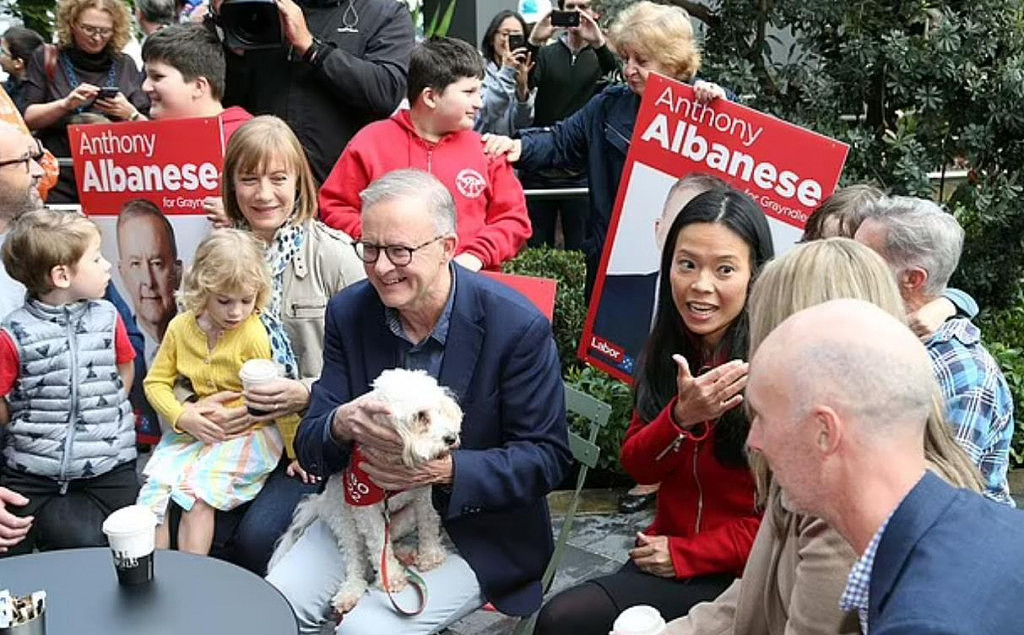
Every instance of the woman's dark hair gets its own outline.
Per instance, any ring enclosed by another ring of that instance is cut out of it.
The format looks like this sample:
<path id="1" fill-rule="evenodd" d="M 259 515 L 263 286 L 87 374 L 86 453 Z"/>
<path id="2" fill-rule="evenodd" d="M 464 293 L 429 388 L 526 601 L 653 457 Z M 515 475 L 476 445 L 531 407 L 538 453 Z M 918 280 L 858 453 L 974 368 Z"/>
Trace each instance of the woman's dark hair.
<path id="1" fill-rule="evenodd" d="M 526 22 L 520 14 L 512 10 L 501 10 L 491 21 L 483 36 L 481 44 L 481 50 L 486 61 L 489 62 L 494 61 L 495 51 L 493 44 L 494 37 L 504 20 L 510 17 L 515 18 L 520 24 L 523 31 L 524 37 L 529 37 L 529 32 Z"/>
<path id="2" fill-rule="evenodd" d="M 10 54 L 13 59 L 21 60 L 27 64 L 34 51 L 40 46 L 44 44 L 44 39 L 37 33 L 30 29 L 15 26 L 8 29 L 3 33 L 3 39 L 6 40 Z"/>
<path id="3" fill-rule="evenodd" d="M 635 386 L 635 409 L 644 421 L 653 421 L 677 394 L 677 366 L 671 355 L 680 353 L 689 362 L 691 371 L 696 376 L 701 366 L 702 355 L 695 335 L 687 329 L 676 307 L 672 294 L 671 275 L 678 236 L 685 227 L 698 223 L 720 224 L 735 234 L 749 246 L 751 257 L 751 285 L 764 264 L 774 256 L 773 242 L 767 220 L 763 212 L 750 197 L 731 189 L 714 189 L 694 197 L 676 217 L 668 233 L 661 257 L 659 288 L 654 326 L 638 361 Z M 744 443 L 750 426 L 743 408 L 734 408 L 721 417 L 714 439 L 716 457 L 725 465 L 745 465 Z M 729 359 L 746 359 L 748 344 L 747 310 L 745 306 L 722 340 L 721 346 L 729 346 Z"/>

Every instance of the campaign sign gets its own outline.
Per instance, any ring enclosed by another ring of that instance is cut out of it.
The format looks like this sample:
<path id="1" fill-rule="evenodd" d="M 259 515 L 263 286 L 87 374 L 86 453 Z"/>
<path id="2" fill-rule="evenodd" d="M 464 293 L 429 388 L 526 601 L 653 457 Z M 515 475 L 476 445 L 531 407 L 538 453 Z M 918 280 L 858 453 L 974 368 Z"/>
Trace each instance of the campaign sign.
<path id="1" fill-rule="evenodd" d="M 211 227 L 202 204 L 207 197 L 220 197 L 224 149 L 220 118 L 214 118 L 69 126 L 69 131 L 77 185 L 83 211 L 95 221 L 101 232 L 101 252 L 111 264 L 111 291 L 126 302 L 129 313 L 123 316 L 137 352 L 136 380 L 130 397 L 137 416 L 137 430 L 140 440 L 158 442 L 161 428 L 141 389 L 141 379 L 152 363 L 169 322 L 177 315 L 176 291 L 199 243 L 209 234 Z"/>
<path id="2" fill-rule="evenodd" d="M 714 176 L 752 197 L 767 215 L 777 256 L 798 242 L 809 214 L 835 190 L 848 152 L 847 145 L 721 98 L 701 105 L 690 86 L 652 73 L 647 82 L 627 156 L 579 352 L 584 360 L 629 383 L 652 324 L 659 285 L 660 250 L 655 231 L 671 188 L 681 177 L 697 172 Z"/>
<path id="3" fill-rule="evenodd" d="M 76 182 L 82 207 L 87 214 L 116 214 L 126 202 L 139 198 L 150 200 L 168 214 L 192 214 L 201 209 L 204 198 L 220 195 L 224 148 L 220 119 L 214 118 L 111 123 L 68 126 Z"/>

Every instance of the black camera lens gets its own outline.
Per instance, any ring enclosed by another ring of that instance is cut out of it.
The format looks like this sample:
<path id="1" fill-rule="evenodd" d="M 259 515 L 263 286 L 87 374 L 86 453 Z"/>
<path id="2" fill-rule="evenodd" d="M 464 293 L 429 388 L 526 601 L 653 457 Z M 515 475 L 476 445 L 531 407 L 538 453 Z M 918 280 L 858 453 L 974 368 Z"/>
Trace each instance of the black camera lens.
<path id="1" fill-rule="evenodd" d="M 276 47 L 283 43 L 282 32 L 278 8 L 274 0 L 228 0 L 221 6 L 220 21 L 225 33 L 227 45 L 232 48 L 248 49 Z"/>

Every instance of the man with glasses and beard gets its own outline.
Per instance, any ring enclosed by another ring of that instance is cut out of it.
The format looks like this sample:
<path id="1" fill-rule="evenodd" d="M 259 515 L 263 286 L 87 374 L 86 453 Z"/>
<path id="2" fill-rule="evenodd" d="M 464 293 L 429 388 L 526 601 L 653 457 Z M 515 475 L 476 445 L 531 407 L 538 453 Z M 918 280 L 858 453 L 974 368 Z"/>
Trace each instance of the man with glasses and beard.
<path id="1" fill-rule="evenodd" d="M 37 186 L 45 174 L 38 162 L 44 156 L 40 143 L 22 130 L 12 124 L 0 120 L 0 246 L 2 246 L 11 221 L 25 212 L 33 210 L 43 206 Z M 25 287 L 8 276 L 4 268 L 0 266 L 0 319 L 24 303 Z"/>

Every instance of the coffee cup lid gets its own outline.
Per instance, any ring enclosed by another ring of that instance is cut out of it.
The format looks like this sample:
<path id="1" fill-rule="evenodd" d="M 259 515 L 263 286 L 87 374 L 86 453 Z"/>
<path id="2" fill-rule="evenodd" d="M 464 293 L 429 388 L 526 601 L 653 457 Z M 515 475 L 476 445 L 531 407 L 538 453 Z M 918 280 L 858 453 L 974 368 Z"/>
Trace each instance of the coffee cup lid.
<path id="1" fill-rule="evenodd" d="M 666 624 L 660 613 L 656 608 L 646 605 L 638 605 L 628 608 L 620 614 L 613 624 L 612 635 L 657 635 L 663 632 Z"/>
<path id="2" fill-rule="evenodd" d="M 258 378 L 277 377 L 279 373 L 277 365 L 271 360 L 267 359 L 250 359 L 243 364 L 239 374 L 242 377 Z"/>
<path id="3" fill-rule="evenodd" d="M 102 529 L 105 534 L 111 535 L 130 534 L 145 530 L 150 532 L 157 524 L 157 518 L 149 508 L 141 505 L 130 505 L 119 509 L 110 514 L 103 523 Z"/>

